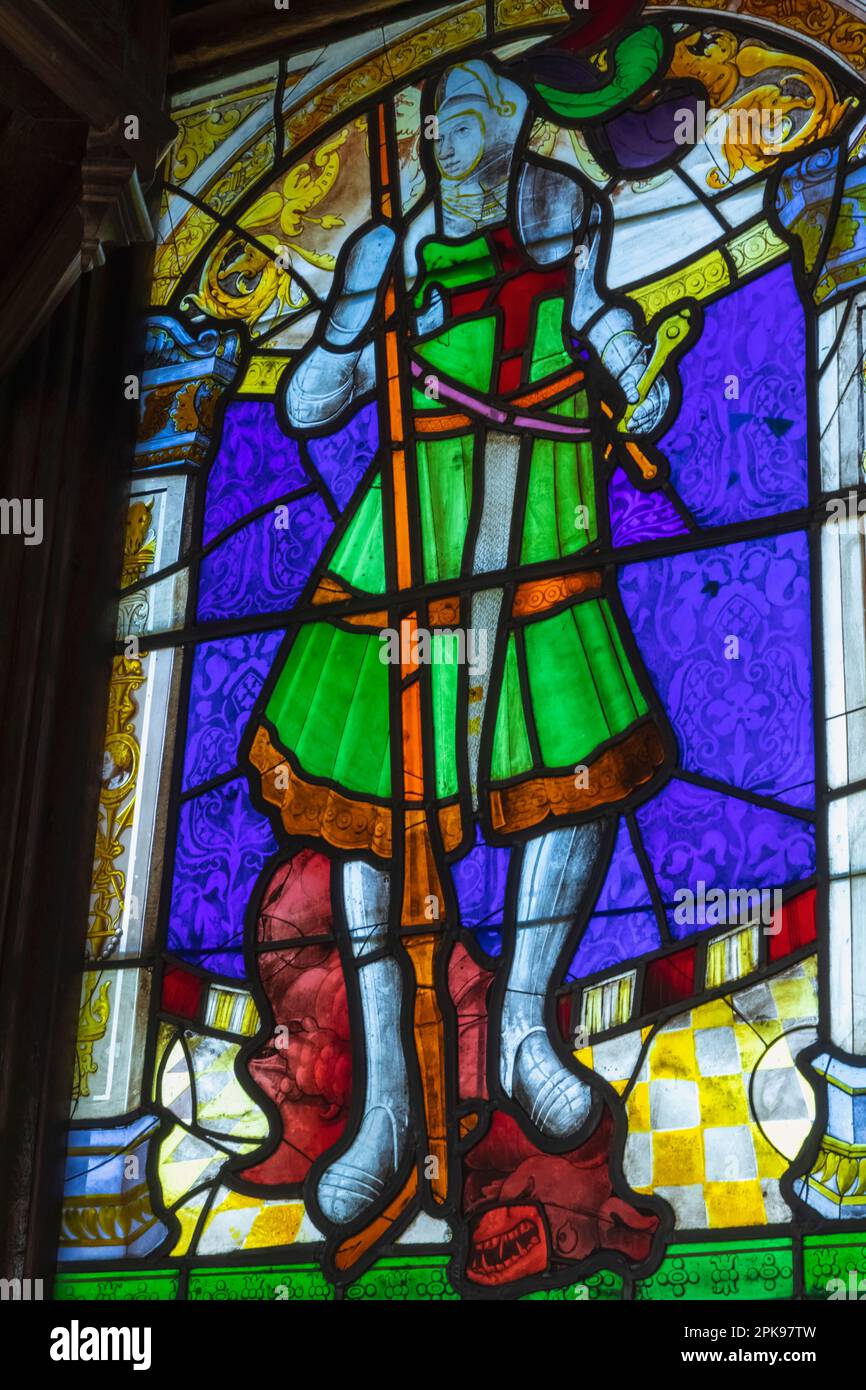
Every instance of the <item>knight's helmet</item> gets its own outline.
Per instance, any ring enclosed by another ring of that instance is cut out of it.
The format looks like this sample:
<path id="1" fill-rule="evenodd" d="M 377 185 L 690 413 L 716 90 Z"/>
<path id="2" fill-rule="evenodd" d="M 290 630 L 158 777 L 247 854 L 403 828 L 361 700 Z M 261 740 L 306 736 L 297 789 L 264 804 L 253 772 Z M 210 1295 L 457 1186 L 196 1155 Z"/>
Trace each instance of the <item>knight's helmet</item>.
<path id="1" fill-rule="evenodd" d="M 440 122 L 467 111 L 480 119 L 485 133 L 484 154 L 476 175 L 505 158 L 510 162 L 529 104 L 528 97 L 520 86 L 496 72 L 489 64 L 481 60 L 471 60 L 449 68 L 440 81 L 435 95 L 435 113 Z"/>

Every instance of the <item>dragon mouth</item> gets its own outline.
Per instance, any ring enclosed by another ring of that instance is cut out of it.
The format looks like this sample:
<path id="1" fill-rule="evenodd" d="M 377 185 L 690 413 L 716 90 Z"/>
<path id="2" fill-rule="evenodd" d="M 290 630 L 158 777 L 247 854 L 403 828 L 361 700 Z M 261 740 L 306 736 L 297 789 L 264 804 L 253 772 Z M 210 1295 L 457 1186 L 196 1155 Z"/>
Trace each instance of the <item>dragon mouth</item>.
<path id="1" fill-rule="evenodd" d="M 254 1056 L 251 1060 L 257 1072 L 271 1074 L 279 1080 L 287 1073 L 287 1064 L 285 1050 L 277 1048 L 270 1044 L 265 1044 Z"/>
<path id="2" fill-rule="evenodd" d="M 490 1285 L 509 1283 L 547 1269 L 547 1236 L 537 1208 L 533 1206 L 494 1207 L 480 1218 L 473 1231 L 467 1277 L 475 1283 Z"/>

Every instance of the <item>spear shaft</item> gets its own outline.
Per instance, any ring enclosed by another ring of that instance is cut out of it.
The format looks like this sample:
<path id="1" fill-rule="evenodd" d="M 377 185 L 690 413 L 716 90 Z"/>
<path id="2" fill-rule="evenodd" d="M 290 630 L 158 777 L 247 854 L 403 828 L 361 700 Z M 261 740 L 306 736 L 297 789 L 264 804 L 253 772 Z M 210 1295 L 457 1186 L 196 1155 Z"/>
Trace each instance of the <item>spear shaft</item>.
<path id="1" fill-rule="evenodd" d="M 422 730 L 420 664 L 412 655 L 418 610 L 400 616 L 401 649 L 399 746 L 401 750 L 400 783 L 395 800 L 395 813 L 403 816 L 402 837 L 394 826 L 394 842 L 403 846 L 402 898 L 400 920 L 402 943 L 412 967 L 414 983 L 413 1032 L 423 1099 L 426 1139 L 425 1172 L 435 1204 L 443 1205 L 448 1195 L 448 1161 L 444 1022 L 435 982 L 437 956 L 442 943 L 442 928 L 435 924 L 444 906 L 444 895 L 429 828 Z M 399 296 L 399 259 L 386 291 L 384 358 L 386 381 L 383 436 L 390 466 L 383 468 L 383 488 L 390 487 L 390 507 L 382 511 L 393 518 L 397 594 L 413 589 L 414 581 L 410 494 L 398 312 Z M 412 1174 L 385 1211 L 360 1233 L 338 1247 L 337 1266 L 346 1269 L 388 1234 L 419 1188 L 416 1166 Z M 379 209 L 386 221 L 393 224 L 395 200 L 400 196 L 399 177 L 392 177 L 386 104 L 377 107 Z M 434 917 L 431 904 L 439 905 Z"/>

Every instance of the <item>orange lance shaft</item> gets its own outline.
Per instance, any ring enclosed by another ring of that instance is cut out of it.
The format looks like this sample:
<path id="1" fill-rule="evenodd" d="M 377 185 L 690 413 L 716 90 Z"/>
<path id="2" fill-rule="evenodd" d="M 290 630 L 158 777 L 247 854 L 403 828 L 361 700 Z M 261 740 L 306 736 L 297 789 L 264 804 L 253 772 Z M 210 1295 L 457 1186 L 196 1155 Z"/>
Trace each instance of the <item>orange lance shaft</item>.
<path id="1" fill-rule="evenodd" d="M 430 836 L 425 803 L 425 777 L 421 723 L 420 666 L 412 657 L 401 664 L 400 737 L 402 752 L 402 784 L 399 790 L 404 806 L 404 867 L 400 925 L 414 977 L 413 1030 L 424 1104 L 427 1156 L 434 1160 L 429 1179 L 434 1200 L 440 1205 L 447 1199 L 448 1165 L 444 1022 L 435 985 L 435 961 L 441 942 L 441 928 L 417 929 L 430 918 L 430 902 L 445 903 Z M 413 575 L 406 449 L 398 335 L 396 325 L 397 293 L 393 276 L 385 296 L 386 428 L 383 435 L 390 453 L 390 478 L 398 592 L 412 589 Z M 335 1252 L 337 1268 L 348 1270 L 388 1235 L 418 1191 L 417 1164 L 386 1209 L 361 1231 L 343 1241 Z M 399 196 L 399 185 L 392 183 L 388 151 L 385 103 L 378 105 L 378 149 L 382 215 L 393 221 L 393 196 Z M 412 635 L 417 626 L 417 611 L 400 619 L 401 657 L 413 650 Z M 383 488 L 389 472 L 383 467 Z"/>
<path id="2" fill-rule="evenodd" d="M 421 718 L 420 666 L 411 656 L 418 615 L 414 611 L 401 620 L 401 727 L 404 816 L 404 864 L 401 924 L 405 934 L 403 943 L 413 967 L 415 986 L 413 1025 L 424 1102 L 428 1158 L 434 1159 L 429 1178 L 435 1202 L 444 1203 L 447 1194 L 448 1168 L 444 1023 L 435 985 L 435 958 L 441 942 L 441 927 L 418 931 L 427 922 L 436 921 L 444 906 L 444 895 L 429 832 Z M 413 576 L 406 447 L 398 334 L 395 324 L 397 294 L 393 278 L 386 293 L 386 324 L 387 408 L 398 591 L 412 588 Z M 393 218 L 392 197 L 400 194 L 397 185 L 392 183 L 388 153 L 385 105 L 379 104 L 378 123 L 382 215 Z"/>

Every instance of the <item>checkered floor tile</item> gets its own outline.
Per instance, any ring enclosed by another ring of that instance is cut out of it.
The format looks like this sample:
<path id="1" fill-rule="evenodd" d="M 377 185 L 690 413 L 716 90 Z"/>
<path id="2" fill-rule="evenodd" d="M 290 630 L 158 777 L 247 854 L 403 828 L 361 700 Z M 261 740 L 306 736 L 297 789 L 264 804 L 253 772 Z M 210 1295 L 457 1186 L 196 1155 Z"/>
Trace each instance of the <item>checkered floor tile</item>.
<path id="1" fill-rule="evenodd" d="M 794 1066 L 796 1055 L 815 1038 L 817 1019 L 816 965 L 812 957 L 769 980 L 695 1008 L 654 1029 L 638 1031 L 580 1050 L 577 1058 L 606 1079 L 625 1100 L 629 1124 L 625 1156 L 625 1176 L 636 1191 L 660 1194 L 673 1207 L 678 1229 L 699 1229 L 768 1224 L 788 1220 L 790 1213 L 780 1194 L 779 1180 L 809 1134 L 814 1116 L 813 1093 Z"/>

